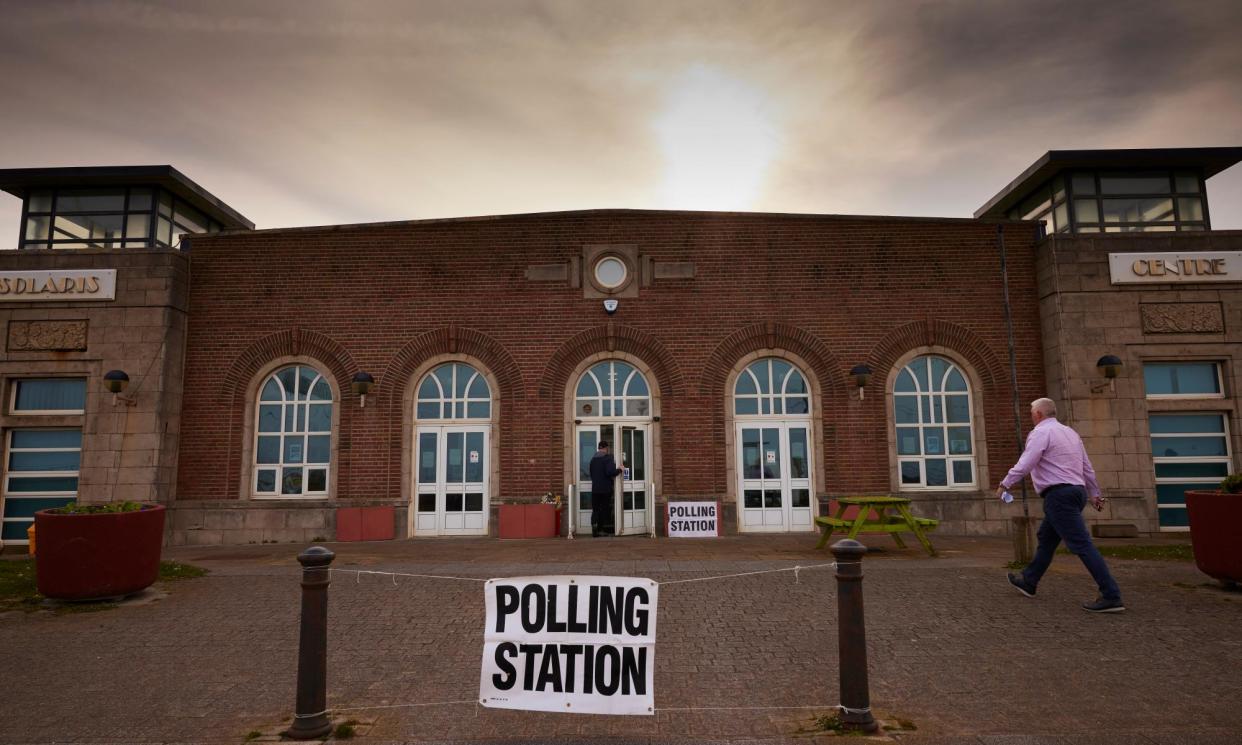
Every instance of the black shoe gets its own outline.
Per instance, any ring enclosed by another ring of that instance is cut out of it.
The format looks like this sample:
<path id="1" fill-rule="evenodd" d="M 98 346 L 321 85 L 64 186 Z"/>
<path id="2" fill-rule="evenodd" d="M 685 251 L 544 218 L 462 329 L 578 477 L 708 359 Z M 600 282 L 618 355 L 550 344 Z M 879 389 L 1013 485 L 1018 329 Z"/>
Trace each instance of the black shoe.
<path id="1" fill-rule="evenodd" d="M 1107 600 L 1102 597 L 1098 597 L 1095 601 L 1083 603 L 1082 608 L 1088 612 L 1099 613 L 1115 613 L 1124 611 L 1125 607 L 1120 599 L 1114 600 Z"/>
<path id="2" fill-rule="evenodd" d="M 1020 592 L 1028 598 L 1034 598 L 1036 593 L 1036 588 L 1025 581 L 1021 575 L 1012 573 L 1008 573 L 1007 577 L 1010 584 L 1016 588 Z"/>

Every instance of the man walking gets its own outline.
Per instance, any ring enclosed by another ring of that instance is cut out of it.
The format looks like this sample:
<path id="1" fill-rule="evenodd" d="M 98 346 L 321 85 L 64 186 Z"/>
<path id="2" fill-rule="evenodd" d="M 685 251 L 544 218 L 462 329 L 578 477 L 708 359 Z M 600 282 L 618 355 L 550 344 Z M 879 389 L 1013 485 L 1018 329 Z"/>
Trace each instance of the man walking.
<path id="1" fill-rule="evenodd" d="M 590 461 L 589 468 L 592 483 L 591 500 L 592 509 L 591 520 L 593 537 L 614 534 L 614 486 L 616 476 L 621 473 L 609 451 L 609 443 L 602 439 L 598 444 L 598 449 Z"/>
<path id="2" fill-rule="evenodd" d="M 1096 510 L 1102 509 L 1103 502 L 1093 468 L 1080 438 L 1073 429 L 1056 420 L 1056 404 L 1046 397 L 1031 402 L 1031 417 L 1034 427 L 1028 435 L 1025 449 L 1017 464 L 1010 470 L 997 489 L 997 495 L 1001 496 L 1028 475 L 1044 500 L 1044 518 L 1038 531 L 1038 546 L 1032 562 L 1019 574 L 1008 573 L 1008 581 L 1027 597 L 1034 597 L 1038 583 L 1052 561 L 1056 549 L 1063 539 L 1069 550 L 1080 558 L 1099 587 L 1099 598 L 1081 605 L 1086 611 L 1101 613 L 1125 611 L 1119 589 L 1098 549 L 1093 545 L 1081 513 L 1088 500 Z"/>

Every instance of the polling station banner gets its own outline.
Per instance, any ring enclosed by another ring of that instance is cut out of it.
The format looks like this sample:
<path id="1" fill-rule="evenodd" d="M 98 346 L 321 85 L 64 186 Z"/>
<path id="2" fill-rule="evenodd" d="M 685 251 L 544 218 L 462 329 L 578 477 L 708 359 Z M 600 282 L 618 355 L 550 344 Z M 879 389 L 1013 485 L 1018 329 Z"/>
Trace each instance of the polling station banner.
<path id="1" fill-rule="evenodd" d="M 709 502 L 667 502 L 667 535 L 671 538 L 704 537 L 717 537 L 720 533 L 720 502 L 713 501 Z"/>
<path id="2" fill-rule="evenodd" d="M 572 713 L 638 715 L 654 715 L 653 690 L 658 584 L 647 578 L 587 576 L 546 576 L 487 580 L 485 587 L 486 624 L 480 683 L 480 703 L 486 707 Z"/>

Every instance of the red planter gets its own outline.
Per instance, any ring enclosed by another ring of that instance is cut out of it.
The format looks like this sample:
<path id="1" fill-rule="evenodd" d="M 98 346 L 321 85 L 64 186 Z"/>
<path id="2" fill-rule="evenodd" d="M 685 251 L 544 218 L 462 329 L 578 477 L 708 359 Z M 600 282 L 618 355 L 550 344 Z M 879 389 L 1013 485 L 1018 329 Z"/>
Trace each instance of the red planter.
<path id="1" fill-rule="evenodd" d="M 159 505 L 150 505 L 139 511 L 119 513 L 69 515 L 53 514 L 46 510 L 35 512 L 37 542 L 36 569 L 38 591 L 46 597 L 67 600 L 85 600 L 126 596 L 150 586 L 158 576 L 163 536 L 165 509 Z"/>
<path id="2" fill-rule="evenodd" d="M 379 506 L 375 507 L 350 508 L 344 507 L 338 508 L 336 518 L 336 540 L 341 542 L 356 541 L 370 541 L 391 540 L 395 538 L 394 507 Z"/>
<path id="3" fill-rule="evenodd" d="M 1201 491 L 1186 491 L 1186 499 L 1194 556 L 1198 568 L 1206 574 L 1227 584 L 1242 583 L 1242 494 Z"/>
<path id="4" fill-rule="evenodd" d="M 499 523 L 498 534 L 500 538 L 539 538 L 556 537 L 560 530 L 560 514 L 554 504 L 538 503 L 529 504 L 501 504 L 499 508 Z"/>

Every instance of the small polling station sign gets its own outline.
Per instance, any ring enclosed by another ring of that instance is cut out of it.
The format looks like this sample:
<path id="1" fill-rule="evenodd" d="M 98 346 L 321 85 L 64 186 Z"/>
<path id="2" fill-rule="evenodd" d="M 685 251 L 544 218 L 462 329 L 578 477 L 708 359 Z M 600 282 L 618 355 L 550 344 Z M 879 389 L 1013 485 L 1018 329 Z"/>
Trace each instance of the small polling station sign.
<path id="1" fill-rule="evenodd" d="M 590 576 L 546 576 L 487 580 L 485 587 L 486 624 L 480 683 L 480 703 L 486 707 L 554 712 L 632 715 L 654 715 L 653 690 L 658 584 L 646 578 Z"/>
<path id="2" fill-rule="evenodd" d="M 667 507 L 667 537 L 716 537 L 720 535 L 720 502 L 710 501 L 708 502 L 668 502 Z"/>

